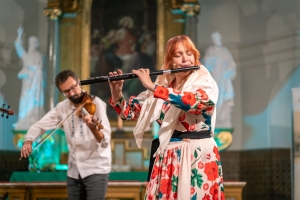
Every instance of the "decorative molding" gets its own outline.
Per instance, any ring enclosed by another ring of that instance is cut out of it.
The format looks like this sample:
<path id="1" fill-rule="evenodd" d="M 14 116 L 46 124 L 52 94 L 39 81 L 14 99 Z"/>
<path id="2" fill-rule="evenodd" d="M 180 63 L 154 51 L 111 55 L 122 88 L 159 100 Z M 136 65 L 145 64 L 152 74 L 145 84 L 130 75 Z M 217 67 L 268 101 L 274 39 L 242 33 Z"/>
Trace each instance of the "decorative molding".
<path id="1" fill-rule="evenodd" d="M 81 79 L 86 79 L 90 77 L 90 34 L 91 16 L 91 12 L 92 0 L 83 0 L 82 5 L 82 10 L 81 31 L 82 38 L 81 43 L 81 73 Z M 89 92 L 90 90 L 90 86 L 88 85 L 84 87 L 85 90 Z"/>
<path id="2" fill-rule="evenodd" d="M 188 3 L 184 3 L 180 8 L 181 11 L 185 13 L 186 13 L 187 16 L 193 16 L 199 13 L 200 11 L 200 6 L 197 2 L 197 4 Z"/>
<path id="3" fill-rule="evenodd" d="M 45 8 L 43 12 L 43 14 L 52 20 L 58 19 L 58 16 L 59 18 L 62 14 L 62 10 L 59 8 Z"/>
<path id="4" fill-rule="evenodd" d="M 200 5 L 197 0 L 168 0 L 170 10 L 171 9 L 172 14 L 183 14 L 189 16 L 193 16 L 199 13 L 200 11 Z"/>
<path id="5" fill-rule="evenodd" d="M 165 23 L 165 0 L 157 0 L 157 52 L 157 69 L 161 69 L 161 68 L 163 64 L 164 47 L 165 41 L 165 29 L 164 31 Z"/>

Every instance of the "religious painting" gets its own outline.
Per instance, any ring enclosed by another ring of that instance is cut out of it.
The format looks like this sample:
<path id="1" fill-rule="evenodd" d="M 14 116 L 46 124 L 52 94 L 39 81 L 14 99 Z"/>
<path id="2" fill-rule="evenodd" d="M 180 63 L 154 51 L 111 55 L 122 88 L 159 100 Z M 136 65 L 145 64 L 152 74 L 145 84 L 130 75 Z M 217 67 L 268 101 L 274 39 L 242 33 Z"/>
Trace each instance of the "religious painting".
<path id="1" fill-rule="evenodd" d="M 111 72 L 120 69 L 125 73 L 131 73 L 132 69 L 149 68 L 151 72 L 156 69 L 156 37 L 157 15 L 157 4 L 156 0 L 108 0 L 94 0 L 92 4 L 91 13 L 91 25 L 90 29 L 91 33 L 90 50 L 90 73 L 91 77 L 106 76 Z M 136 96 L 145 89 L 137 78 L 124 81 L 123 92 L 126 99 L 132 95 Z M 91 93 L 98 96 L 108 104 L 111 95 L 108 83 L 101 83 L 99 84 L 92 84 L 90 88 Z M 110 105 L 107 106 L 109 120 L 117 119 L 117 115 Z"/>

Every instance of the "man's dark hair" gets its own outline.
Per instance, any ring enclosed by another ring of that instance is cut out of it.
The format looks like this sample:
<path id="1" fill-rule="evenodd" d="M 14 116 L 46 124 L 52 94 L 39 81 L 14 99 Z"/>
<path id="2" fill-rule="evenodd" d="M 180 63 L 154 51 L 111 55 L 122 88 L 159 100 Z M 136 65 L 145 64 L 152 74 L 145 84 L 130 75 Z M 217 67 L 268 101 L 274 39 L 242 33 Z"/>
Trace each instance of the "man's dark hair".
<path id="1" fill-rule="evenodd" d="M 78 75 L 77 77 L 76 73 L 71 70 L 67 69 L 69 70 L 66 70 L 62 71 L 56 75 L 55 82 L 57 88 L 59 89 L 59 85 L 63 83 L 70 77 L 71 77 L 75 80 L 77 81 L 78 79 Z"/>

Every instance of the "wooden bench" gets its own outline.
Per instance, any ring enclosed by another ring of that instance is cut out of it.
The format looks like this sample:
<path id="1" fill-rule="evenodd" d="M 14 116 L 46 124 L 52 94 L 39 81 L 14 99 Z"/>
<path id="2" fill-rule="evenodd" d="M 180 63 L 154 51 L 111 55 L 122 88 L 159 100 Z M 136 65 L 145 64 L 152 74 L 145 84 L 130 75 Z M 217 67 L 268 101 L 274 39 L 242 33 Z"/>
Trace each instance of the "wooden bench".
<path id="1" fill-rule="evenodd" d="M 17 200 L 15 199 L 24 200 L 29 200 L 46 199 L 44 198 L 53 199 L 67 199 L 66 182 L 0 182 L 0 197 L 5 197 L 8 193 L 8 200 Z M 146 182 L 132 181 L 109 181 L 108 186 L 106 197 L 107 200 L 112 199 L 123 199 L 142 200 L 145 193 Z M 225 194 L 226 198 L 233 200 L 242 200 L 242 190 L 246 183 L 244 182 L 224 182 Z"/>

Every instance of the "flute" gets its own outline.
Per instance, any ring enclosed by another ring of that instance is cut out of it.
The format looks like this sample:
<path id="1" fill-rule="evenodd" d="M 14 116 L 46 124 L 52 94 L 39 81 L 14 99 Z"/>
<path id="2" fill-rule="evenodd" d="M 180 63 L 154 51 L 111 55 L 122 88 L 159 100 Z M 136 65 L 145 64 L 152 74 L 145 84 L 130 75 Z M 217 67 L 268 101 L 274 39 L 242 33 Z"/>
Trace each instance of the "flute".
<path id="1" fill-rule="evenodd" d="M 99 83 L 114 81 L 129 79 L 138 78 L 138 76 L 133 73 L 126 73 L 121 75 L 115 76 L 105 76 L 93 77 L 83 80 L 80 81 L 80 84 L 83 85 L 87 85 Z M 164 74 L 169 73 L 176 73 L 194 70 L 196 70 L 200 68 L 200 66 L 193 66 L 189 67 L 186 67 L 173 69 L 165 70 L 160 70 L 152 72 L 150 72 L 149 76 L 155 76 Z"/>

